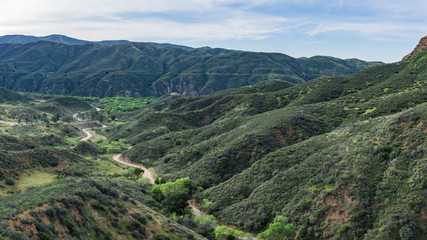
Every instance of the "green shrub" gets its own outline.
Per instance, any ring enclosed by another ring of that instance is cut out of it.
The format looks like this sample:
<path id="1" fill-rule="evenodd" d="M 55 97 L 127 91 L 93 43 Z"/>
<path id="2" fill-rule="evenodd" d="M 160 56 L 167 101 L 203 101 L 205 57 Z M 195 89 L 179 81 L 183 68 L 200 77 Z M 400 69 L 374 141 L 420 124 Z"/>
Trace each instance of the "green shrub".
<path id="1" fill-rule="evenodd" d="M 289 238 L 293 238 L 294 237 L 296 233 L 296 229 L 294 225 L 292 223 L 288 223 L 288 219 L 285 217 L 281 216 L 277 216 L 271 224 L 269 225 L 267 230 L 259 234 L 258 234 L 257 238 L 259 239 L 272 240 L 280 240 L 284 238 L 285 237 Z"/>

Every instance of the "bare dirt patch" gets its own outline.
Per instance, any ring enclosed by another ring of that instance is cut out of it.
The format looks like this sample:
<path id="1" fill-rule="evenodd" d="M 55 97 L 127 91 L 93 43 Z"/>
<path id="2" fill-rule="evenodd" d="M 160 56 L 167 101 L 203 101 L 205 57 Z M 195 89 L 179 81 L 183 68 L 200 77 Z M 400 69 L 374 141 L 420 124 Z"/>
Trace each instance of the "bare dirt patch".
<path id="1" fill-rule="evenodd" d="M 235 102 L 234 101 L 236 100 L 232 99 L 230 100 L 225 103 L 219 104 L 219 106 L 222 106 L 220 107 L 225 106 L 226 106 L 231 104 Z"/>
<path id="2" fill-rule="evenodd" d="M 286 146 L 287 144 L 287 143 L 283 136 L 282 132 L 278 129 L 276 131 L 276 139 L 280 141 L 282 144 Z"/>

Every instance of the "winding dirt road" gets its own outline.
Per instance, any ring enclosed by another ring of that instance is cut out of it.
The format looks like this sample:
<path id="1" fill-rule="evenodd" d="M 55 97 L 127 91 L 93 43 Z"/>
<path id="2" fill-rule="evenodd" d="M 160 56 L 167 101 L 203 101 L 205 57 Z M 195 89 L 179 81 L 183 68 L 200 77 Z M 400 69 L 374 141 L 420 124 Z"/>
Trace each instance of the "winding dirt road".
<path id="1" fill-rule="evenodd" d="M 88 130 L 91 128 L 86 128 L 81 130 L 86 133 L 87 136 L 81 139 L 81 141 L 86 141 L 92 137 L 92 135 Z"/>
<path id="2" fill-rule="evenodd" d="M 153 185 L 155 180 L 150 170 L 142 166 L 137 164 L 131 163 L 123 159 L 122 154 L 118 154 L 113 156 L 113 160 L 117 162 L 131 167 L 138 168 L 139 168 L 145 171 L 142 176 L 144 178 L 150 179 L 149 180 Z M 188 201 L 190 207 L 191 207 L 193 215 L 199 216 L 203 215 L 203 214 L 200 209 L 198 209 L 197 205 L 194 199 Z M 92 135 L 88 130 L 91 128 L 86 128 L 81 130 L 86 133 L 86 137 L 81 139 L 81 141 L 86 141 L 92 137 Z M 108 127 L 106 125 L 102 124 L 102 128 Z"/>
<path id="3" fill-rule="evenodd" d="M 146 168 L 140 165 L 136 164 L 130 163 L 124 160 L 123 159 L 121 154 L 116 154 L 118 155 L 113 156 L 113 160 L 122 164 L 124 164 L 131 167 L 139 168 L 144 170 L 143 176 L 141 177 L 146 178 L 147 178 L 151 181 L 150 182 L 154 184 L 154 177 L 153 177 L 151 172 Z M 188 201 L 190 207 L 191 207 L 193 215 L 199 216 L 203 215 L 203 214 L 200 209 L 197 208 L 197 205 L 194 199 Z"/>
<path id="4" fill-rule="evenodd" d="M 113 156 L 113 160 L 122 164 L 124 164 L 128 166 L 136 168 L 140 168 L 140 169 L 144 170 L 144 172 L 142 176 L 144 178 L 148 178 L 152 184 L 153 182 L 154 184 L 154 178 L 151 172 L 146 168 L 140 165 L 132 163 L 126 162 L 128 161 L 123 160 L 123 158 L 121 154 L 116 154 L 118 155 Z"/>

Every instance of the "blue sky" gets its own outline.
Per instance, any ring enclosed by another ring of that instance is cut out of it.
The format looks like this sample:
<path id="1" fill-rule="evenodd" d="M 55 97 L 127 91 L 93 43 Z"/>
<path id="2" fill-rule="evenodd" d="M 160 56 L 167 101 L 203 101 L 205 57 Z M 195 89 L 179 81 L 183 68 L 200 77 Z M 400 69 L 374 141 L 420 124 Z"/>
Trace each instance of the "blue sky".
<path id="1" fill-rule="evenodd" d="M 62 34 L 77 38 L 88 40 L 124 39 L 135 41 L 146 41 L 165 42 L 196 47 L 209 46 L 252 51 L 279 52 L 295 57 L 322 55 L 333 56 L 341 58 L 357 58 L 365 60 L 378 60 L 386 62 L 398 61 L 415 47 L 419 39 L 427 34 L 427 0 L 421 0 L 298 0 L 155 0 L 39 0 L 14 0 L 0 3 L 0 35 L 15 34 L 37 35 Z"/>

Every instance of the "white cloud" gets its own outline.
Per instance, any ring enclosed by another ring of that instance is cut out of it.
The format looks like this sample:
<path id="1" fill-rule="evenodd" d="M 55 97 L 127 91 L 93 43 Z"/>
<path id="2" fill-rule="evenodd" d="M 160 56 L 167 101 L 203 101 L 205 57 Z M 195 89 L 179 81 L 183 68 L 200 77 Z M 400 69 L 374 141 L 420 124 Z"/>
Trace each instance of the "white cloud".
<path id="1" fill-rule="evenodd" d="M 14 0 L 1 5 L 0 11 L 0 35 L 18 33 L 40 35 L 55 33 L 61 33 L 73 36 L 84 37 L 92 40 L 125 38 L 130 39 L 181 39 L 193 41 L 204 40 L 249 39 L 261 39 L 275 33 L 280 32 L 283 28 L 282 24 L 287 21 L 285 18 L 254 13 L 250 9 L 261 4 L 272 4 L 273 0 L 164 0 L 150 1 L 128 0 L 123 1 L 109 0 L 76 0 L 72 1 L 58 0 L 33 1 L 28 0 Z M 192 17 L 200 17 L 192 22 L 180 22 L 179 19 L 174 20 L 175 13 Z M 132 19 L 125 17 L 130 13 L 135 13 L 142 16 L 136 19 Z M 156 17 L 150 13 L 157 13 L 165 15 Z M 211 17 L 202 18 L 204 14 Z"/>
<path id="2" fill-rule="evenodd" d="M 413 34 L 418 34 L 421 32 L 427 33 L 427 25 L 420 23 L 408 23 L 386 22 L 329 22 L 326 21 L 321 23 L 313 23 L 315 27 L 307 31 L 309 35 L 314 36 L 322 33 L 333 32 L 354 32 L 362 35 L 368 37 L 373 40 L 388 39 L 389 42 L 391 38 L 397 41 L 403 38 L 409 38 L 413 37 Z"/>
<path id="3" fill-rule="evenodd" d="M 159 40 L 173 42 L 178 40 L 187 42 L 221 40 L 264 39 L 282 32 L 303 32 L 312 37 L 324 33 L 344 31 L 363 35 L 370 39 L 400 39 L 422 32 L 427 32 L 425 21 L 415 22 L 401 21 L 407 18 L 427 15 L 427 0 L 374 0 L 335 0 L 331 1 L 315 0 L 155 0 L 72 0 L 14 0 L 1 2 L 0 9 L 0 35 L 21 33 L 35 35 L 45 35 L 55 33 L 59 33 L 90 40 L 112 39 Z M 281 16 L 280 12 L 275 11 L 276 5 L 283 8 L 297 6 L 299 10 L 307 7 L 323 9 L 335 9 L 341 12 L 350 10 L 360 13 L 369 11 L 370 15 L 365 17 L 332 16 L 329 11 L 326 18 L 319 13 L 306 14 L 304 18 L 299 18 L 288 16 Z M 260 13 L 255 11 L 260 5 L 271 10 Z M 138 18 L 129 17 L 130 12 L 136 14 Z M 180 20 L 179 16 L 188 17 L 187 21 Z"/>
<path id="4" fill-rule="evenodd" d="M 62 32 L 67 35 L 74 36 L 80 36 L 86 39 L 92 40 L 113 39 L 119 39 L 123 38 L 132 39 L 145 39 L 169 41 L 172 39 L 179 39 L 190 42 L 195 41 L 242 39 L 262 39 L 271 34 L 276 33 L 282 30 L 279 24 L 275 23 L 282 21 L 279 19 L 264 19 L 260 21 L 241 18 L 235 18 L 216 23 L 191 23 L 193 24 L 175 22 L 156 19 L 147 19 L 144 21 L 121 23 L 123 22 L 84 22 L 70 23 L 65 25 L 62 23 L 57 24 L 53 23 L 46 26 L 40 27 L 36 31 L 43 35 L 52 33 L 57 29 L 63 27 Z M 23 31 L 28 34 L 35 30 L 33 25 L 27 25 Z M 13 27 L 8 27 L 11 32 Z"/>

